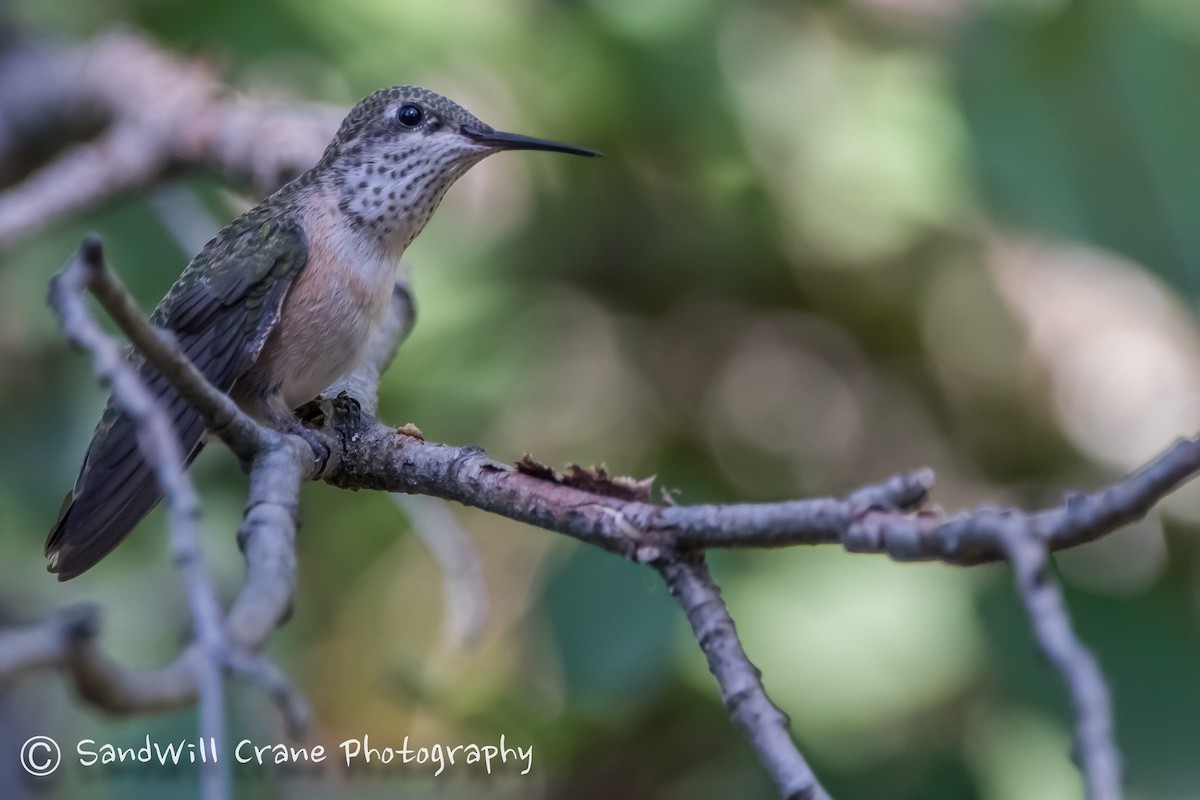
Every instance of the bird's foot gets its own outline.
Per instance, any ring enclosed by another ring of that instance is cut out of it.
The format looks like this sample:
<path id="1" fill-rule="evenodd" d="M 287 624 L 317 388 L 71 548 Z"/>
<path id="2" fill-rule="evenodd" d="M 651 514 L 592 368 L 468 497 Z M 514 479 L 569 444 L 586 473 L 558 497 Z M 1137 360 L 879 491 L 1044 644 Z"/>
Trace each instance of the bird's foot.
<path id="1" fill-rule="evenodd" d="M 331 398 L 324 395 L 319 396 L 296 408 L 293 413 L 299 420 L 312 427 L 322 427 L 340 418 L 351 426 L 356 426 L 361 422 L 362 408 L 360 401 L 343 391 L 335 397 Z"/>
<path id="2" fill-rule="evenodd" d="M 332 401 L 332 408 L 334 417 L 341 417 L 347 427 L 356 428 L 361 424 L 362 414 L 362 407 L 360 402 L 343 390 Z"/>
<path id="3" fill-rule="evenodd" d="M 359 401 L 344 391 L 333 398 L 320 396 L 297 408 L 294 417 L 287 423 L 285 432 L 299 436 L 305 440 L 312 448 L 318 463 L 317 475 L 322 475 L 332 454 L 326 440 L 320 431 L 324 429 L 335 431 L 341 436 L 344 448 L 348 443 L 352 432 L 360 426 L 362 418 L 362 407 Z"/>
<path id="4" fill-rule="evenodd" d="M 299 419 L 294 419 L 285 426 L 284 432 L 301 438 L 311 447 L 316 461 L 315 475 L 319 476 L 324 473 L 331 456 L 331 451 L 324 438 L 318 430 L 308 426 Z"/>

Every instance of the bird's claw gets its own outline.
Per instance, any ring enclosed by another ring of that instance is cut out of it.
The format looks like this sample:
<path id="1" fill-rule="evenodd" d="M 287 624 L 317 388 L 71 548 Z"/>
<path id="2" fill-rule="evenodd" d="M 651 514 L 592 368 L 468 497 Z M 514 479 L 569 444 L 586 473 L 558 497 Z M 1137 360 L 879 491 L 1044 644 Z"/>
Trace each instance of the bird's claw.
<path id="1" fill-rule="evenodd" d="M 361 423 L 362 411 L 361 403 L 355 398 L 342 390 L 332 401 L 333 411 L 335 415 L 343 417 L 350 427 L 356 427 Z"/>
<path id="2" fill-rule="evenodd" d="M 318 431 L 305 425 L 298 420 L 288 427 L 287 433 L 297 436 L 304 440 L 311 447 L 317 465 L 316 474 L 320 475 L 325 471 L 331 456 L 331 451 L 324 438 Z"/>

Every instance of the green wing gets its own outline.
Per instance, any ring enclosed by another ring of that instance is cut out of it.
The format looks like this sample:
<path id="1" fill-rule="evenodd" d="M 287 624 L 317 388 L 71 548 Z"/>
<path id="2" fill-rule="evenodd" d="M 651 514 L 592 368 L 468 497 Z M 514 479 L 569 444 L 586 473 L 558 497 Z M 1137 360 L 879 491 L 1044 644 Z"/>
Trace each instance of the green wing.
<path id="1" fill-rule="evenodd" d="M 284 297 L 308 258 L 305 232 L 293 217 L 272 215 L 258 206 L 226 227 L 195 257 L 151 316 L 152 323 L 173 331 L 183 351 L 215 387 L 227 392 L 254 362 L 278 320 Z M 140 456 L 134 422 L 116 407 L 111 396 L 90 445 L 79 477 L 44 548 L 52 570 L 62 581 L 75 577 L 105 557 L 163 497 L 155 475 Z M 141 362 L 138 373 L 171 418 L 189 464 L 201 450 L 204 422 L 153 367 Z"/>

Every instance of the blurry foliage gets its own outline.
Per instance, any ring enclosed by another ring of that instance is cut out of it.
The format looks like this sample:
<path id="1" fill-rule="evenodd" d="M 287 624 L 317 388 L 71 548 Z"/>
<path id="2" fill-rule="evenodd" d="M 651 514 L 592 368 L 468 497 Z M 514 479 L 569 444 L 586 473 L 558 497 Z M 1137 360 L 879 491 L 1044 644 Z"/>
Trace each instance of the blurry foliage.
<path id="1" fill-rule="evenodd" d="M 1097 485 L 1200 425 L 1200 344 L 1193 311 L 1200 286 L 1200 103 L 1200 14 L 1193 0 L 538 1 L 354 2 L 191 0 L 14 1 L 8 11 L 37 29 L 80 40 L 115 23 L 130 25 L 181 51 L 217 57 L 238 89 L 347 105 L 381 84 L 418 83 L 449 94 L 498 127 L 597 146 L 607 158 L 593 163 L 533 154 L 502 155 L 472 170 L 410 251 L 421 321 L 384 383 L 382 417 L 417 424 L 433 439 L 482 445 L 499 458 L 606 464 L 613 473 L 654 474 L 684 502 L 772 499 L 841 490 L 922 463 L 938 469 L 937 499 L 949 509 L 977 502 L 1052 503 L 1066 487 Z M 387 499 L 315 486 L 306 490 L 296 614 L 270 648 L 316 704 L 320 742 L 360 735 L 457 742 L 508 738 L 536 748 L 532 775 L 429 777 L 413 769 L 340 778 L 239 771 L 244 796 L 319 797 L 772 797 L 771 787 L 726 717 L 686 623 L 648 570 L 476 511 L 458 514 L 479 545 L 490 593 L 490 624 L 477 650 L 448 653 L 437 648 L 442 587 L 430 560 Z M 716 554 L 712 559 L 750 651 L 825 783 L 838 798 L 1025 798 L 1078 796 L 1064 695 L 1036 653 L 1004 570 L 901 565 L 834 552 L 794 551 Z M 149 309 L 187 261 L 145 198 L 130 197 L 0 254 L 0 561 L 0 614 L 23 620 L 84 597 L 104 604 L 108 647 L 144 664 L 167 657 L 186 624 L 157 515 L 96 571 L 61 587 L 42 572 L 41 540 L 76 469 L 104 396 L 40 303 L 47 280 L 88 229 L 104 233 L 113 262 Z M 1200 717 L 1195 534 L 1200 493 L 1188 490 L 1122 538 L 1063 560 L 1071 609 L 1112 680 L 1132 798 L 1182 798 L 1200 794 L 1193 750 Z M 0 695 L 0 744 L 42 732 L 115 741 L 191 735 L 191 715 L 115 722 L 76 707 L 52 675 Z M 211 447 L 193 471 L 206 499 L 209 555 L 230 593 L 241 575 L 233 532 L 244 484 L 229 454 Z M 193 783 L 144 771 L 96 777 L 71 771 L 58 796 L 149 797 Z M 256 692 L 236 689 L 231 739 L 281 740 L 274 712 Z M 214 229 L 252 199 L 206 175 L 183 178 L 212 212 Z"/>
<path id="2" fill-rule="evenodd" d="M 962 42 L 960 81 L 964 109 L 975 133 L 978 171 L 998 213 L 1018 224 L 1114 249 L 1149 265 L 1184 292 L 1200 293 L 1200 227 L 1193 222 L 1200 204 L 1200 159 L 1186 156 L 1200 138 L 1200 104 L 1191 101 L 1200 71 L 1200 53 L 1194 31 L 1182 30 L 1170 16 L 1170 4 L 1099 0 L 1095 2 L 1066 4 L 1056 13 L 1029 18 L 1015 15 L 972 27 Z"/>

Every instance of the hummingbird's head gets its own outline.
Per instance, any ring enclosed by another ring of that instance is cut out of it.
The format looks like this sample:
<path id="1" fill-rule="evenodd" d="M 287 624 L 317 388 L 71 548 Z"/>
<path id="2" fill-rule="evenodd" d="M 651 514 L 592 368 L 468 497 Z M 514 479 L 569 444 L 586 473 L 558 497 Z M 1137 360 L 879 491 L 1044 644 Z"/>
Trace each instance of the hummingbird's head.
<path id="1" fill-rule="evenodd" d="M 467 169 L 489 155 L 504 150 L 541 150 L 596 157 L 597 152 L 564 144 L 497 131 L 448 98 L 419 87 L 403 86 L 382 89 L 364 99 L 348 114 L 318 167 L 334 178 L 340 192 L 339 207 L 350 218 L 352 224 L 392 247 L 405 248 L 424 226 L 450 186 Z"/>

